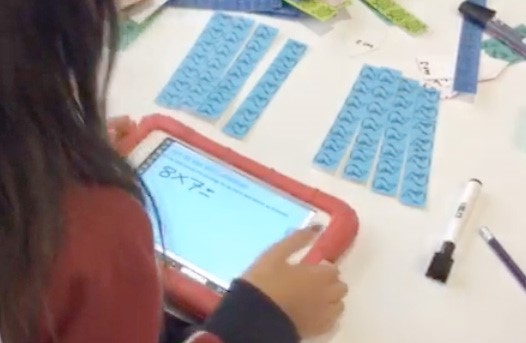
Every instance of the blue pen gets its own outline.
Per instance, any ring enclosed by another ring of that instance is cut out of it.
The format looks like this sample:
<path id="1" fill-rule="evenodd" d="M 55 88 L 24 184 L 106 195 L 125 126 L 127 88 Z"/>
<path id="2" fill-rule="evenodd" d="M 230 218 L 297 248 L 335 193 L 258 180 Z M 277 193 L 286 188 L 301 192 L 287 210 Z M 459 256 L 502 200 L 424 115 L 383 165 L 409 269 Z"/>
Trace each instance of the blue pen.
<path id="1" fill-rule="evenodd" d="M 467 1 L 465 1 L 460 5 L 459 10 L 465 17 L 482 26 L 488 34 L 500 40 L 519 54 L 526 58 L 526 42 L 524 42 L 522 37 L 511 27 L 502 21 L 496 18 L 496 11 Z"/>
<path id="2" fill-rule="evenodd" d="M 508 269 L 511 273 L 516 279 L 526 292 L 526 276 L 517 264 L 499 242 L 493 235 L 487 227 L 481 227 L 479 230 L 480 235 L 488 244 L 498 257 Z"/>

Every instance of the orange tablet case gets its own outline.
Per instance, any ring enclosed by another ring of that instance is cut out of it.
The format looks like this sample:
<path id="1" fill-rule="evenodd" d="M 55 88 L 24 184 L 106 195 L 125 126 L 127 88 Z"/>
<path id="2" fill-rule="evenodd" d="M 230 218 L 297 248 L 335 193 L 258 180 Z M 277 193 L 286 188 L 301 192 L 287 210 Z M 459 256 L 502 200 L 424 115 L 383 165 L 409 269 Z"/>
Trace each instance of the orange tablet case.
<path id="1" fill-rule="evenodd" d="M 329 214 L 331 218 L 329 225 L 304 258 L 303 262 L 316 264 L 324 260 L 332 262 L 336 262 L 350 246 L 354 240 L 358 231 L 358 219 L 354 210 L 346 203 L 319 190 L 307 186 L 279 173 L 212 141 L 185 125 L 170 117 L 158 114 L 154 114 L 146 117 L 138 124 L 137 128 L 127 135 L 118 145 L 119 151 L 124 155 L 129 154 L 150 132 L 158 130 L 163 131 L 177 139 L 231 165 L 236 168 L 281 190 Z M 204 318 L 214 310 L 221 299 L 221 295 L 175 270 L 168 267 L 162 267 L 166 296 L 180 309 L 198 318 Z"/>

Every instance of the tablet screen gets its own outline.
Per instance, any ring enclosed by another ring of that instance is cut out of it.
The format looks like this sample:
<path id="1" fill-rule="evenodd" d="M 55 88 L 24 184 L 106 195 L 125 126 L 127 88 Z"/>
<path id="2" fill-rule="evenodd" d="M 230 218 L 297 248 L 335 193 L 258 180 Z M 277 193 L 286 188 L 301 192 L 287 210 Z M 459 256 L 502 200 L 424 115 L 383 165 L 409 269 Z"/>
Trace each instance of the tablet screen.
<path id="1" fill-rule="evenodd" d="M 260 254 L 273 244 L 283 239 L 293 231 L 306 225 L 315 216 L 315 211 L 303 203 L 210 157 L 175 140 L 166 138 L 139 168 L 139 172 L 156 205 L 162 227 L 165 254 L 179 264 L 218 286 L 227 290 L 233 279 L 240 276 Z M 152 220 L 156 245 L 161 246 L 161 237 L 151 202 L 147 207 Z"/>

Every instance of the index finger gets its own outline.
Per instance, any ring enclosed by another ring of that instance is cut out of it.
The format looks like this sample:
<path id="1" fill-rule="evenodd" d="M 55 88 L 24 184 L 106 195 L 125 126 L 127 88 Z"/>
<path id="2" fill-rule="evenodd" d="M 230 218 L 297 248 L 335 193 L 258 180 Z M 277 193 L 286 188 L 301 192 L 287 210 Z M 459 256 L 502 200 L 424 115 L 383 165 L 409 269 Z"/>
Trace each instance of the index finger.
<path id="1" fill-rule="evenodd" d="M 267 258 L 271 258 L 276 261 L 285 262 L 289 259 L 289 257 L 295 253 L 308 245 L 316 236 L 320 231 L 320 226 L 311 226 L 311 227 L 304 229 L 296 231 L 286 238 L 279 242 L 269 249 L 265 255 Z"/>

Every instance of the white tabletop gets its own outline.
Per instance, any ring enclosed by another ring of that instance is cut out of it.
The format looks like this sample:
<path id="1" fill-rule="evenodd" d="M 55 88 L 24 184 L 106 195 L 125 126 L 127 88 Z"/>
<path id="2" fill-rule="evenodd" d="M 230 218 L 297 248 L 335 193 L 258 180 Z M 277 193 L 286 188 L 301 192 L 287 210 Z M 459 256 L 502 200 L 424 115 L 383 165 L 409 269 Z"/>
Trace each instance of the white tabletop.
<path id="1" fill-rule="evenodd" d="M 458 41 L 460 21 L 456 11 L 459 1 L 445 0 L 399 0 L 402 4 L 430 25 L 430 33 L 415 39 L 395 27 L 388 28 L 357 1 L 348 9 L 351 19 L 339 22 L 333 31 L 321 36 L 297 21 L 257 16 L 257 20 L 280 28 L 280 39 L 293 38 L 307 43 L 311 48 L 244 141 L 238 141 L 221 134 L 221 122 L 215 126 L 187 114 L 167 110 L 154 105 L 154 99 L 194 42 L 210 16 L 210 11 L 168 9 L 120 58 L 115 71 L 110 97 L 110 115 L 129 114 L 136 117 L 157 112 L 169 114 L 218 142 L 297 179 L 343 199 L 356 209 L 361 223 L 356 243 L 341 265 L 342 273 L 352 290 L 346 300 L 347 308 L 337 331 L 319 341 L 335 343 L 435 343 L 463 343 L 526 342 L 526 294 L 476 233 L 478 225 L 488 225 L 521 266 L 526 270 L 526 153 L 518 149 L 515 139 L 518 118 L 526 114 L 526 62 L 509 68 L 496 80 L 481 84 L 474 104 L 456 100 L 443 101 L 440 108 L 427 205 L 424 210 L 405 207 L 396 200 L 373 193 L 370 189 L 315 170 L 312 166 L 312 160 L 364 63 L 401 69 L 409 78 L 420 76 L 414 59 L 419 54 L 455 51 Z M 465 181 L 474 176 L 484 182 L 482 198 L 459 245 L 452 273 L 446 286 L 436 284 L 424 276 L 430 257 L 453 212 Z M 346 41 L 358 38 L 372 30 L 385 31 L 386 39 L 377 51 L 351 58 L 346 50 Z M 526 3 L 522 0 L 495 0 L 489 4 L 498 10 L 498 16 L 512 24 L 526 23 Z M 234 106 L 238 104 L 278 50 L 278 46 L 270 52 L 266 63 L 257 69 Z"/>

